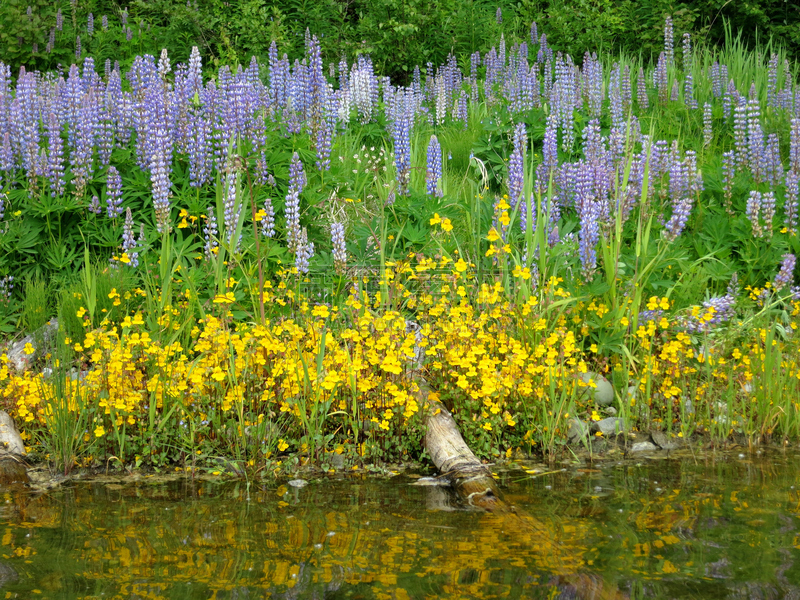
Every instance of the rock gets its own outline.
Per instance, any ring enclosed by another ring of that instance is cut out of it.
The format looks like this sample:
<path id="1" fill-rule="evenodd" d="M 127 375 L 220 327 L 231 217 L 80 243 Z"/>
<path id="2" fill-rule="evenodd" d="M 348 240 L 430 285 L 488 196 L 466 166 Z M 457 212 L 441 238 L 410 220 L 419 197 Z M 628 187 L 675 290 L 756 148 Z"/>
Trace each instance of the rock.
<path id="1" fill-rule="evenodd" d="M 617 409 L 611 406 L 604 408 L 603 412 L 608 415 L 613 417 L 617 415 Z"/>
<path id="2" fill-rule="evenodd" d="M 18 581 L 19 577 L 15 569 L 11 566 L 5 563 L 0 563 L 0 588 L 4 587 L 6 584 L 11 583 Z"/>
<path id="3" fill-rule="evenodd" d="M 593 393 L 593 398 L 596 403 L 601 406 L 608 406 L 612 404 L 614 400 L 614 392 L 613 387 L 606 378 L 599 374 L 590 372 L 587 372 L 580 375 L 582 381 L 587 384 L 591 381 L 594 381 L 596 387 L 592 388 L 587 388 L 585 394 Z"/>
<path id="4" fill-rule="evenodd" d="M 651 438 L 654 444 L 655 444 L 663 450 L 672 450 L 676 449 L 680 447 L 680 442 L 676 440 L 668 438 L 664 432 L 659 431 L 651 432 Z"/>
<path id="5" fill-rule="evenodd" d="M 24 351 L 28 343 L 35 347 L 37 339 L 48 346 L 58 330 L 58 321 L 54 318 L 33 334 L 27 336 L 12 345 L 7 354 L 10 365 L 18 372 L 23 372 L 27 370 L 36 356 L 36 352 L 30 355 Z"/>
<path id="6" fill-rule="evenodd" d="M 649 452 L 656 451 L 659 449 L 656 445 L 652 443 L 647 441 L 637 442 L 633 444 L 629 447 L 628 452 L 631 453 Z"/>
<path id="7" fill-rule="evenodd" d="M 569 427 L 568 428 L 567 435 L 568 443 L 573 444 L 583 443 L 590 433 L 589 427 L 582 421 L 573 417 L 568 422 Z"/>
<path id="8" fill-rule="evenodd" d="M 606 437 L 615 435 L 625 432 L 625 426 L 624 422 L 621 418 L 613 417 L 608 417 L 608 418 L 592 423 L 592 431 L 599 431 Z"/>
<path id="9" fill-rule="evenodd" d="M 333 452 L 330 456 L 330 461 L 331 467 L 337 470 L 343 470 L 345 466 L 345 458 L 344 454 Z"/>
<path id="10" fill-rule="evenodd" d="M 29 483 L 26 467 L 19 459 L 9 454 L 0 456 L 0 488 L 16 484 L 25 484 Z"/>
<path id="11" fill-rule="evenodd" d="M 0 410 L 0 452 L 21 456 L 26 456 L 24 444 L 13 420 L 6 411 Z"/>
<path id="12" fill-rule="evenodd" d="M 308 485 L 308 481 L 301 479 L 296 479 L 288 481 L 288 485 L 297 488 L 302 488 Z"/>

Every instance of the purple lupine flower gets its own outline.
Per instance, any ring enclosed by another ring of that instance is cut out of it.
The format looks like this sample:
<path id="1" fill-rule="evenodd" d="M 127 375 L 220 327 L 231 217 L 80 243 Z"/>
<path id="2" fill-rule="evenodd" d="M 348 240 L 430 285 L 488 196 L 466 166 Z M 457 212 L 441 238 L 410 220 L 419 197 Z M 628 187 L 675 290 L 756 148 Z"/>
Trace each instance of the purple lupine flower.
<path id="1" fill-rule="evenodd" d="M 65 171 L 63 159 L 63 143 L 59 124 L 56 115 L 51 112 L 48 121 L 48 177 L 50 185 L 52 198 L 64 194 L 66 184 L 64 176 Z"/>
<path id="2" fill-rule="evenodd" d="M 681 234 L 688 220 L 692 208 L 693 202 L 692 197 L 688 196 L 673 203 L 673 209 L 671 218 L 665 225 L 665 238 L 667 242 L 672 242 Z"/>
<path id="3" fill-rule="evenodd" d="M 159 233 L 169 232 L 170 228 L 170 209 L 171 183 L 169 177 L 167 162 L 162 147 L 157 147 L 153 156 L 150 166 L 152 189 L 153 203 L 156 215 L 156 223 Z"/>
<path id="4" fill-rule="evenodd" d="M 581 209 L 579 213 L 580 220 L 579 241 L 579 254 L 581 262 L 583 275 L 588 280 L 595 271 L 597 259 L 596 248 L 600 238 L 600 220 L 602 211 L 601 203 L 590 198 L 581 203 Z"/>
<path id="5" fill-rule="evenodd" d="M 347 260 L 344 225 L 340 222 L 332 222 L 331 227 L 332 251 L 336 270 L 341 274 L 344 272 Z"/>
<path id="6" fill-rule="evenodd" d="M 784 177 L 783 168 L 781 158 L 779 137 L 776 133 L 769 133 L 766 142 L 762 155 L 762 163 L 764 167 L 765 177 L 771 188 L 775 188 Z"/>
<path id="7" fill-rule="evenodd" d="M 656 67 L 653 73 L 653 82 L 658 92 L 659 103 L 666 104 L 669 96 L 668 82 L 667 65 L 668 63 L 663 51 L 659 57 Z"/>
<path id="8" fill-rule="evenodd" d="M 121 13 L 121 23 L 123 26 L 127 25 L 128 16 L 127 9 L 123 9 Z"/>
<path id="9" fill-rule="evenodd" d="M 94 18 L 92 13 L 91 12 L 88 14 L 87 21 L 87 31 L 90 38 L 93 34 L 94 30 Z"/>
<path id="10" fill-rule="evenodd" d="M 574 143 L 574 112 L 577 104 L 578 94 L 576 90 L 575 67 L 569 54 L 565 58 L 559 54 L 556 58 L 555 67 L 556 80 L 551 94 L 552 110 L 557 113 L 562 133 L 562 145 L 565 150 L 571 151 Z"/>
<path id="11" fill-rule="evenodd" d="M 427 153 L 426 185 L 428 194 L 437 197 L 443 197 L 443 193 L 439 183 L 442 177 L 442 152 L 441 147 L 436 136 L 432 135 L 428 146 Z"/>
<path id="12" fill-rule="evenodd" d="M 583 89 L 584 101 L 588 109 L 590 117 L 595 117 L 599 118 L 602 108 L 603 100 L 603 85 L 602 64 L 597 58 L 596 52 L 591 55 L 587 52 L 584 58 L 583 71 Z"/>
<path id="13" fill-rule="evenodd" d="M 773 282 L 773 287 L 776 292 L 780 290 L 784 287 L 793 283 L 793 275 L 796 263 L 796 258 L 794 254 L 788 253 L 783 255 L 780 269 Z"/>
<path id="14" fill-rule="evenodd" d="M 761 193 L 755 190 L 752 190 L 749 195 L 746 208 L 746 216 L 750 221 L 752 226 L 753 236 L 759 238 L 764 237 L 764 230 L 760 221 L 760 213 L 762 204 Z"/>
<path id="15" fill-rule="evenodd" d="M 90 203 L 88 208 L 89 212 L 91 212 L 97 215 L 102 214 L 102 209 L 100 205 L 99 199 L 97 195 L 93 195 Z"/>
<path id="16" fill-rule="evenodd" d="M 610 77 L 609 84 L 609 110 L 612 122 L 612 127 L 619 129 L 623 127 L 624 123 L 624 111 L 622 102 L 621 87 L 621 71 L 619 63 L 614 63 Z"/>
<path id="17" fill-rule="evenodd" d="M 300 227 L 300 195 L 306 183 L 306 178 L 302 163 L 299 158 L 299 155 L 295 151 L 290 164 L 290 175 L 286 199 L 285 208 L 287 234 L 286 236 L 289 249 L 292 252 L 297 253 L 299 249 L 301 228 Z"/>
<path id="18" fill-rule="evenodd" d="M 2 192 L 0 192 L 0 220 L 1 222 L 4 217 L 7 197 L 6 193 Z"/>
<path id="19" fill-rule="evenodd" d="M 673 83 L 671 91 L 670 100 L 672 102 L 677 102 L 679 99 L 680 95 L 678 82 L 676 79 Z"/>
<path id="20" fill-rule="evenodd" d="M 264 237 L 269 238 L 273 238 L 275 234 L 275 215 L 274 208 L 272 204 L 271 198 L 267 197 L 264 202 L 263 206 L 264 216 L 261 223 L 261 232 Z"/>
<path id="21" fill-rule="evenodd" d="M 158 63 L 158 74 L 162 79 L 166 78 L 167 74 L 171 72 L 171 63 L 168 54 L 167 49 L 163 48 L 160 54 L 160 57 Z"/>
<path id="22" fill-rule="evenodd" d="M 677 203 L 690 193 L 690 185 L 688 169 L 685 161 L 674 159 L 671 162 L 669 174 L 669 195 L 673 203 Z"/>
<path id="23" fill-rule="evenodd" d="M 210 145 L 211 129 L 211 124 L 201 109 L 191 108 L 188 117 L 192 133 L 188 138 L 187 149 L 189 157 L 189 170 L 190 186 L 198 188 L 202 186 L 210 180 L 211 172 L 211 149 Z"/>
<path id="24" fill-rule="evenodd" d="M 205 243 L 204 244 L 204 251 L 207 258 L 211 258 L 212 256 L 217 254 L 219 244 L 218 243 L 218 228 L 215 211 L 214 211 L 213 207 L 209 207 L 206 214 L 205 225 L 203 230 Z"/>
<path id="25" fill-rule="evenodd" d="M 747 119 L 747 105 L 739 103 L 734 109 L 734 135 L 736 166 L 741 169 L 745 168 L 749 165 L 748 146 Z"/>
<path id="26" fill-rule="evenodd" d="M 763 156 L 764 146 L 763 132 L 761 127 L 760 118 L 760 106 L 757 98 L 751 98 L 747 104 L 747 120 L 748 128 L 747 132 L 748 140 L 748 161 L 752 173 L 757 183 L 763 181 L 765 172 Z"/>
<path id="27" fill-rule="evenodd" d="M 623 112 L 627 113 L 630 111 L 632 104 L 632 95 L 631 82 L 630 65 L 625 65 L 622 70 L 620 88 L 620 92 L 622 103 Z"/>
<path id="28" fill-rule="evenodd" d="M 695 318 L 691 319 L 687 324 L 687 329 L 693 333 L 706 333 L 712 328 L 717 325 L 730 321 L 735 314 L 735 310 L 736 298 L 738 294 L 738 277 L 735 272 L 729 284 L 725 295 L 712 297 L 703 302 L 702 306 L 706 315 L 709 311 L 713 311 L 711 319 Z"/>
<path id="29" fill-rule="evenodd" d="M 649 107 L 649 103 L 646 86 L 646 81 L 643 67 L 640 67 L 637 82 L 637 93 L 636 100 L 638 107 L 642 110 L 647 110 Z"/>
<path id="30" fill-rule="evenodd" d="M 310 268 L 309 261 L 314 255 L 314 246 L 313 242 L 309 242 L 306 228 L 303 227 L 298 236 L 297 255 L 296 253 L 295 263 L 298 273 L 307 274 Z"/>
<path id="31" fill-rule="evenodd" d="M 760 213 L 764 222 L 764 230 L 766 237 L 770 237 L 772 235 L 773 227 L 773 221 L 775 216 L 776 206 L 776 202 L 774 192 L 769 191 L 763 193 L 761 197 L 761 208 Z"/>
<path id="32" fill-rule="evenodd" d="M 524 167 L 525 155 L 527 144 L 527 137 L 524 123 L 520 123 L 515 126 L 513 141 L 514 148 L 509 159 L 508 169 L 509 203 L 513 209 L 517 204 L 522 194 L 524 185 Z"/>
<path id="33" fill-rule="evenodd" d="M 14 277 L 7 275 L 0 278 L 0 300 L 7 302 L 11 297 L 13 291 L 14 285 Z"/>
<path id="34" fill-rule="evenodd" d="M 254 179 L 256 184 L 260 186 L 264 186 L 268 184 L 270 174 L 265 152 L 263 149 L 256 159 Z"/>
<path id="35" fill-rule="evenodd" d="M 722 153 L 722 174 L 725 205 L 727 211 L 729 215 L 733 216 L 732 199 L 732 194 L 733 184 L 736 174 L 736 159 L 735 152 L 731 150 Z"/>
<path id="36" fill-rule="evenodd" d="M 781 107 L 777 104 L 777 85 L 778 75 L 779 59 L 778 54 L 772 53 L 768 65 L 767 101 L 767 106 L 777 110 Z"/>
<path id="37" fill-rule="evenodd" d="M 498 24 L 502 24 L 503 20 L 502 15 L 502 11 L 501 7 L 498 7 L 496 11 L 495 17 L 497 25 Z"/>
<path id="38" fill-rule="evenodd" d="M 686 73 L 685 77 L 684 86 L 684 103 L 686 107 L 692 109 L 696 109 L 698 106 L 697 100 L 693 97 L 693 77 L 691 73 Z"/>
<path id="39" fill-rule="evenodd" d="M 128 267 L 135 268 L 139 266 L 138 256 L 138 252 L 135 251 L 137 244 L 133 232 L 134 224 L 132 216 L 131 209 L 127 208 L 123 227 L 122 246 L 122 253 L 127 255 L 128 259 Z"/>
<path id="40" fill-rule="evenodd" d="M 727 85 L 727 87 L 723 95 L 723 107 L 726 118 L 731 118 L 733 107 L 741 104 L 741 98 L 732 78 Z"/>
<path id="41" fill-rule="evenodd" d="M 12 172 L 16 168 L 12 146 L 9 132 L 6 131 L 3 136 L 3 142 L 1 147 L 0 145 L 0 170 L 4 171 L 8 174 Z"/>
<path id="42" fill-rule="evenodd" d="M 63 27 L 63 15 L 60 7 L 57 9 L 56 18 L 56 28 L 58 31 L 62 31 Z"/>
<path id="43" fill-rule="evenodd" d="M 543 166 L 549 171 L 556 169 L 558 165 L 557 123 L 556 116 L 551 112 L 547 120 L 547 125 L 545 131 L 543 145 Z"/>
<path id="44" fill-rule="evenodd" d="M 106 210 L 108 218 L 114 219 L 122 214 L 122 180 L 117 168 L 113 166 L 109 166 L 106 181 L 107 185 L 106 194 Z"/>
<path id="45" fill-rule="evenodd" d="M 800 177 L 800 118 L 791 118 L 790 139 L 790 152 L 789 154 L 790 170 Z"/>
<path id="46" fill-rule="evenodd" d="M 76 60 L 79 60 L 81 55 L 81 39 L 79 34 L 77 37 L 76 35 L 75 50 L 75 56 Z"/>
<path id="47" fill-rule="evenodd" d="M 224 209 L 224 224 L 229 250 L 232 254 L 238 252 L 241 240 L 241 233 L 237 234 L 237 230 L 241 214 L 241 202 L 237 202 L 237 191 L 238 173 L 230 165 L 228 172 L 225 176 Z"/>
<path id="48" fill-rule="evenodd" d="M 101 18 L 101 26 L 103 30 L 104 31 L 108 31 L 109 24 L 107 15 L 103 15 Z"/>
<path id="49" fill-rule="evenodd" d="M 710 69 L 710 75 L 712 83 L 712 93 L 715 98 L 721 97 L 722 93 L 722 84 L 723 80 L 720 75 L 720 67 L 719 62 L 715 60 Z"/>
<path id="50" fill-rule="evenodd" d="M 800 176 L 791 170 L 786 173 L 785 182 L 785 198 L 784 205 L 785 225 L 790 235 L 796 235 L 798 231 L 798 198 L 800 190 Z"/>
<path id="51" fill-rule="evenodd" d="M 670 15 L 665 18 L 664 33 L 664 54 L 666 58 L 667 64 L 671 65 L 674 61 L 674 38 L 672 17 Z"/>
<path id="52" fill-rule="evenodd" d="M 584 155 L 587 162 L 597 164 L 601 163 L 604 159 L 606 151 L 604 140 L 601 133 L 599 119 L 592 118 L 582 132 Z"/>
<path id="53" fill-rule="evenodd" d="M 689 33 L 685 32 L 682 36 L 682 48 L 683 68 L 684 72 L 688 72 L 691 70 L 692 62 L 692 56 L 691 37 Z"/>
<path id="54" fill-rule="evenodd" d="M 378 95 L 378 83 L 374 73 L 373 63 L 368 55 L 360 54 L 351 71 L 350 76 L 350 95 L 359 115 L 359 119 L 362 124 L 368 123 L 372 118 Z"/>
<path id="55" fill-rule="evenodd" d="M 401 89 L 394 100 L 391 131 L 394 143 L 394 150 L 397 184 L 397 193 L 405 196 L 408 192 L 410 181 L 411 159 L 410 132 L 413 123 L 414 107 L 413 89 Z"/>
<path id="56" fill-rule="evenodd" d="M 54 27 L 50 29 L 49 35 L 48 42 L 46 46 L 46 50 L 47 54 L 52 53 L 55 45 L 55 34 L 56 28 Z"/>
<path id="57" fill-rule="evenodd" d="M 126 41 L 130 42 L 131 41 L 132 41 L 133 36 L 133 32 L 131 28 L 127 26 L 126 31 Z"/>
<path id="58" fill-rule="evenodd" d="M 705 103 L 703 109 L 703 146 L 708 146 L 712 143 L 713 139 L 712 112 L 711 104 Z"/>

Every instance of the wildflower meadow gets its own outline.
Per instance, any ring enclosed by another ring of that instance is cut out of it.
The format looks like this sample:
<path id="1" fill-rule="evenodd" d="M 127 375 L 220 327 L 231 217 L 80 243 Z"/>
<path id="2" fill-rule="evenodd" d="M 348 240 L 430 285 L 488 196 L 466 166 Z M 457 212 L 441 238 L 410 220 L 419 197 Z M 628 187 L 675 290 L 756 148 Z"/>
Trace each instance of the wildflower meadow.
<path id="1" fill-rule="evenodd" d="M 76 465 L 271 472 L 280 465 L 306 463 L 340 467 L 420 458 L 428 391 L 451 411 L 471 449 L 486 460 L 530 454 L 556 456 L 566 445 L 571 421 L 596 422 L 612 410 L 630 429 L 721 442 L 735 435 L 752 443 L 800 441 L 800 386 L 798 188 L 800 180 L 800 97 L 796 65 L 776 43 L 748 49 L 732 31 L 719 47 L 696 43 L 691 33 L 676 35 L 668 16 L 657 62 L 624 53 L 561 53 L 534 22 L 524 37 L 498 39 L 488 52 L 449 56 L 442 64 L 418 65 L 404 86 L 377 71 L 369 53 L 325 63 L 315 32 L 305 32 L 303 55 L 291 60 L 273 40 L 264 62 L 208 66 L 196 47 L 185 64 L 168 53 L 138 55 L 128 67 L 76 53 L 70 64 L 46 71 L 0 69 L 0 329 L 8 341 L 57 317 L 58 333 L 28 344 L 32 368 L 17 372 L 4 354 L 0 363 L 0 396 L 32 452 L 67 471 Z M 599 401 L 599 385 L 611 387 L 612 399 Z"/>

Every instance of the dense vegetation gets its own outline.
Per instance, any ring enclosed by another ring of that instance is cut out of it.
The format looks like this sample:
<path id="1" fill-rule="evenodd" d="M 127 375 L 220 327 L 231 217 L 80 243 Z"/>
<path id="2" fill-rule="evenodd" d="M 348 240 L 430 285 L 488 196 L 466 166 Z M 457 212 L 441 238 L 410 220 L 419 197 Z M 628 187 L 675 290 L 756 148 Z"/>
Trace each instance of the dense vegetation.
<path id="1" fill-rule="evenodd" d="M 20 67 L 43 70 L 70 63 L 76 50 L 102 64 L 108 58 L 118 61 L 127 70 L 136 54 L 158 54 L 165 47 L 174 61 L 187 61 L 192 47 L 197 45 L 209 66 L 244 64 L 253 56 L 265 63 L 270 42 L 274 40 L 292 61 L 305 53 L 305 32 L 308 28 L 319 38 L 324 61 L 337 63 L 343 56 L 351 63 L 359 54 L 369 54 L 378 72 L 392 77 L 394 82 L 408 84 L 415 66 L 441 65 L 451 52 L 464 62 L 473 51 L 487 52 L 503 32 L 509 45 L 526 38 L 532 21 L 542 25 L 552 46 L 578 59 L 588 50 L 641 55 L 648 62 L 656 59 L 661 49 L 663 17 L 671 14 L 678 39 L 685 32 L 693 32 L 695 39 L 709 45 L 723 45 L 727 27 L 743 36 L 742 41 L 752 49 L 757 42 L 772 39 L 786 48 L 790 57 L 796 59 L 800 50 L 800 12 L 795 4 L 782 0 L 761 0 L 750 2 L 715 0 L 672 1 L 668 0 L 583 0 L 567 2 L 560 0 L 296 0 L 226 2 L 222 0 L 156 0 L 121 3 L 104 0 L 78 0 L 51 2 L 44 0 L 7 0 L 0 5 L 0 56 L 15 74 Z"/>
<path id="2" fill-rule="evenodd" d="M 77 51 L 69 68 L 40 71 L 0 66 L 0 247 L 1 325 L 6 333 L 36 330 L 57 313 L 60 327 L 55 340 L 37 339 L 26 348 L 40 369 L 17 374 L 5 358 L 0 373 L 3 398 L 32 444 L 67 470 L 78 459 L 137 465 L 216 465 L 219 454 L 262 469 L 288 450 L 322 462 L 344 453 L 352 460 L 396 458 L 419 452 L 424 404 L 415 373 L 421 373 L 458 420 L 470 443 L 482 456 L 556 450 L 564 442 L 569 418 L 601 419 L 593 388 L 609 379 L 620 418 L 631 426 L 685 436 L 704 431 L 722 439 L 735 432 L 756 440 L 800 438 L 800 373 L 797 328 L 798 180 L 800 176 L 800 99 L 793 64 L 779 47 L 752 53 L 737 36 L 718 49 L 677 34 L 667 17 L 657 60 L 651 64 L 638 55 L 584 54 L 580 64 L 553 46 L 534 22 L 514 44 L 501 36 L 486 53 L 446 57 L 393 81 L 378 70 L 369 52 L 325 61 L 325 39 L 303 32 L 304 55 L 293 60 L 272 42 L 261 61 L 205 68 L 198 48 L 179 64 L 168 51 L 138 55 L 125 66 L 104 58 L 99 27 L 96 59 Z M 498 27 L 509 18 L 500 11 L 485 26 Z"/>

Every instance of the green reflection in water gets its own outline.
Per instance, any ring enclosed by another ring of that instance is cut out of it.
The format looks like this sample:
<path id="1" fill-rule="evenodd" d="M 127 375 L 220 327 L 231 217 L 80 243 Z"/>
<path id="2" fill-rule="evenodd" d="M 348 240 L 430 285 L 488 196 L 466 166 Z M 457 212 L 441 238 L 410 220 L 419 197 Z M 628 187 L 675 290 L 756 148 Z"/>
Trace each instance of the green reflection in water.
<path id="1" fill-rule="evenodd" d="M 555 598 L 771 598 L 800 593 L 800 485 L 798 456 L 774 453 L 769 456 L 728 456 L 603 464 L 537 476 L 513 467 L 500 475 L 508 500 L 517 507 L 518 514 L 499 516 L 461 510 L 444 489 L 409 485 L 413 478 L 331 478 L 297 489 L 278 483 L 260 484 L 177 481 L 156 483 L 146 478 L 126 485 L 101 481 L 79 482 L 41 497 L 22 489 L 6 493 L 0 512 L 0 598 L 232 598 Z"/>

